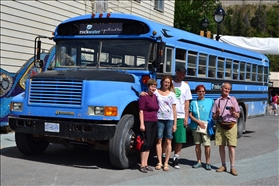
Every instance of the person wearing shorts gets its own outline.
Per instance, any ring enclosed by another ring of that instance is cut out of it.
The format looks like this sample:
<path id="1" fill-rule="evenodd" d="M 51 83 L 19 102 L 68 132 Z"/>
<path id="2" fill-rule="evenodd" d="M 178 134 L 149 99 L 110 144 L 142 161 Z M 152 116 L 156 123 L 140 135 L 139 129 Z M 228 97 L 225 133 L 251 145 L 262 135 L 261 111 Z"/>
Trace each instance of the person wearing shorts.
<path id="1" fill-rule="evenodd" d="M 204 97 L 206 92 L 206 89 L 204 85 L 198 85 L 195 90 L 198 96 L 197 100 L 192 100 L 190 106 L 190 111 L 189 115 L 191 120 L 190 127 L 191 128 L 194 141 L 195 145 L 195 149 L 197 161 L 198 162 L 191 167 L 196 168 L 200 168 L 202 167 L 201 158 L 201 144 L 203 144 L 204 148 L 206 162 L 205 169 L 207 170 L 211 170 L 210 159 L 210 138 L 209 133 L 205 134 L 197 132 L 196 131 L 196 130 L 198 126 L 203 129 L 206 127 L 202 121 L 209 121 L 211 113 L 212 107 L 214 103 L 213 99 L 207 98 Z"/>
<path id="2" fill-rule="evenodd" d="M 240 109 L 237 100 L 229 95 L 231 88 L 231 84 L 226 82 L 222 84 L 221 89 L 221 97 L 215 100 L 212 110 L 213 115 L 213 119 L 217 121 L 216 124 L 215 141 L 215 145 L 219 146 L 219 152 L 222 164 L 222 166 L 215 171 L 218 172 L 223 172 L 227 171 L 226 165 L 225 154 L 225 146 L 228 147 L 230 163 L 230 173 L 235 176 L 239 175 L 236 170 L 234 165 L 235 161 L 235 148 L 237 145 L 237 120 L 240 115 Z M 233 126 L 232 128 L 227 128 L 228 125 Z"/>
<path id="3" fill-rule="evenodd" d="M 172 133 L 176 131 L 176 100 L 175 95 L 173 91 L 172 92 L 173 88 L 172 80 L 170 76 L 164 76 L 160 82 L 161 86 L 155 93 L 156 97 L 157 95 L 159 105 L 159 109 L 157 113 L 158 122 L 158 126 L 157 141 L 156 147 L 158 162 L 157 166 L 154 169 L 159 170 L 163 168 L 164 172 L 169 170 L 168 160 L 169 162 L 170 154 L 172 149 L 171 145 L 173 136 Z M 162 158 L 162 153 L 164 150 L 166 157 L 163 165 Z M 163 141 L 164 138 L 164 145 L 162 145 Z"/>
<path id="4" fill-rule="evenodd" d="M 278 102 L 278 94 L 276 93 L 272 98 L 272 111 L 273 111 L 275 116 L 278 116 L 277 112 Z"/>
<path id="5" fill-rule="evenodd" d="M 186 128 L 188 123 L 189 111 L 189 103 L 192 98 L 192 96 L 191 91 L 189 86 L 186 82 L 182 82 L 185 77 L 186 73 L 186 69 L 184 67 L 180 67 L 176 69 L 176 76 L 173 82 L 175 92 L 176 100 L 177 120 L 177 130 L 175 131 L 173 141 L 174 139 L 174 154 L 172 164 L 173 167 L 179 169 L 180 167 L 178 163 L 179 157 L 182 147 L 183 143 L 186 143 Z"/>

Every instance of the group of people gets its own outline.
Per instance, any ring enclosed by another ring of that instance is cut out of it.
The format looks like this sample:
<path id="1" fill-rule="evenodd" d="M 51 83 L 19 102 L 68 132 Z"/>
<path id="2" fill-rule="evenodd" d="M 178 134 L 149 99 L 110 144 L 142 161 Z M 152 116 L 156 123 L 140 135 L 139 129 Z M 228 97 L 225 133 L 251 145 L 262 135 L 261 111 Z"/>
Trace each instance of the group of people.
<path id="1" fill-rule="evenodd" d="M 209 98 L 205 98 L 206 89 L 204 85 L 198 85 L 195 90 L 197 95 L 197 99 L 193 100 L 189 85 L 183 81 L 187 71 L 184 67 L 176 68 L 176 75 L 174 79 L 169 76 L 164 76 L 161 80 L 159 88 L 157 90 L 157 81 L 153 79 L 149 79 L 147 83 L 148 91 L 141 93 L 139 100 L 140 131 L 142 131 L 145 137 L 145 142 L 141 151 L 141 156 L 140 171 L 146 173 L 153 170 L 148 164 L 149 154 L 155 142 L 158 162 L 154 169 L 168 171 L 169 169 L 169 161 L 172 150 L 172 140 L 174 143 L 174 152 L 172 162 L 173 167 L 179 169 L 179 157 L 182 149 L 182 145 L 186 142 L 186 130 L 189 116 L 191 120 L 190 125 L 194 141 L 197 163 L 192 166 L 194 168 L 202 168 L 201 157 L 201 144 L 203 144 L 205 150 L 206 170 L 211 170 L 210 159 L 210 135 L 213 133 L 198 133 L 197 127 L 210 129 L 209 123 L 212 119 L 216 121 L 215 144 L 219 146 L 219 150 L 222 166 L 215 171 L 219 172 L 223 172 L 227 170 L 225 158 L 225 146 L 228 146 L 230 162 L 230 173 L 237 176 L 238 174 L 234 166 L 235 154 L 235 148 L 237 145 L 237 127 L 236 122 L 240 112 L 240 109 L 235 98 L 229 95 L 231 87 L 230 83 L 223 83 L 221 90 L 221 96 L 215 101 Z"/>

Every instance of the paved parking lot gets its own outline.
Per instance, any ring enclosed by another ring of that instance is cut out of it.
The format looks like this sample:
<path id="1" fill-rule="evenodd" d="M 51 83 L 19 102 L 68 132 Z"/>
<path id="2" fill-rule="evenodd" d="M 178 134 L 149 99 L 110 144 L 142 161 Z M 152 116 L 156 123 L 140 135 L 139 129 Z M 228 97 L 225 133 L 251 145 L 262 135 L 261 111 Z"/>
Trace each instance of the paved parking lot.
<path id="1" fill-rule="evenodd" d="M 194 169 L 190 167 L 196 163 L 195 160 L 194 146 L 189 133 L 187 138 L 188 142 L 184 147 L 182 151 L 180 162 L 181 169 L 175 169 L 170 166 L 170 171 L 166 172 L 162 171 L 156 171 L 145 174 L 138 171 L 136 166 L 130 169 L 122 170 L 113 169 L 108 160 L 108 153 L 97 151 L 82 152 L 70 150 L 58 145 L 51 145 L 43 155 L 39 156 L 26 156 L 21 154 L 15 146 L 14 138 L 14 134 L 1 134 L 1 185 L 101 185 L 278 185 L 279 173 L 278 167 L 279 129 L 279 117 L 272 115 L 264 117 L 249 119 L 247 123 L 247 130 L 238 141 L 238 145 L 236 149 L 236 161 L 235 165 L 239 175 L 234 177 L 229 173 L 218 173 L 214 170 L 220 166 L 220 160 L 217 146 L 212 141 L 211 152 L 211 162 L 213 170 L 207 172 L 204 168 Z M 150 165 L 155 166 L 157 162 L 155 158 L 151 158 Z M 202 154 L 202 160 L 204 160 L 204 154 Z M 229 163 L 227 162 L 227 168 L 229 168 Z M 226 157 L 228 162 L 228 155 Z"/>

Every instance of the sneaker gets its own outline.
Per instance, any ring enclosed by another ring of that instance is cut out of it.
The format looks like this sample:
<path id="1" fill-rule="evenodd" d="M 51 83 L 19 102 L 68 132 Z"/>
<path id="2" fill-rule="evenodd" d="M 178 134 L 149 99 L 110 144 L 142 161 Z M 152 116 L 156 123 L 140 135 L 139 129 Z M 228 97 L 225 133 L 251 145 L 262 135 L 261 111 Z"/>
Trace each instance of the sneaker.
<path id="1" fill-rule="evenodd" d="M 235 168 L 232 168 L 230 172 L 232 175 L 237 176 L 238 176 L 238 174 Z"/>
<path id="2" fill-rule="evenodd" d="M 210 164 L 206 164 L 206 168 L 205 169 L 210 171 L 211 169 L 211 165 Z"/>
<path id="3" fill-rule="evenodd" d="M 180 169 L 180 166 L 178 164 L 178 158 L 174 158 L 176 159 L 173 159 L 172 166 L 177 169 Z"/>
<path id="4" fill-rule="evenodd" d="M 215 171 L 218 172 L 225 172 L 226 171 L 226 167 L 222 166 L 220 168 Z"/>
<path id="5" fill-rule="evenodd" d="M 193 164 L 192 168 L 201 168 L 203 166 L 199 163 L 198 163 L 194 165 Z"/>
<path id="6" fill-rule="evenodd" d="M 275 114 L 275 116 L 278 116 L 278 114 Z"/>

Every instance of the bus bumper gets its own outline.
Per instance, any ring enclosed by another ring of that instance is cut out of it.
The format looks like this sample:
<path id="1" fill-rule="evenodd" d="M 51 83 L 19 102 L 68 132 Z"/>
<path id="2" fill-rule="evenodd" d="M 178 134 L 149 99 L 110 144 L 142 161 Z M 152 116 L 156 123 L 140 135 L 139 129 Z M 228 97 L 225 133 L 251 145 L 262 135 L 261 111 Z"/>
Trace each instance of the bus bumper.
<path id="1" fill-rule="evenodd" d="M 116 124 L 91 124 L 79 122 L 71 121 L 61 121 L 49 120 L 29 118 L 21 118 L 10 116 L 9 119 L 9 125 L 12 130 L 16 132 L 26 133 L 53 137 L 72 138 L 81 138 L 95 140 L 107 140 L 111 139 L 114 135 L 116 130 Z"/>

